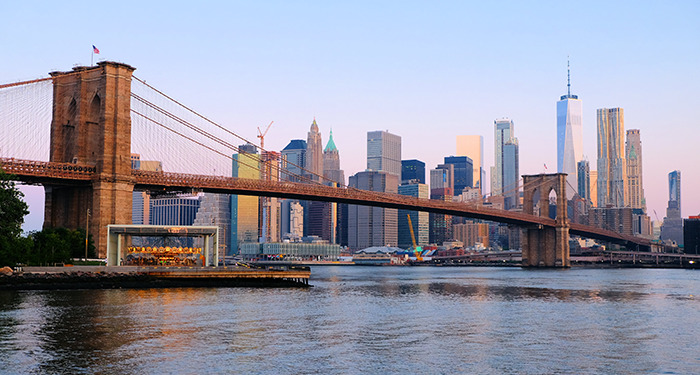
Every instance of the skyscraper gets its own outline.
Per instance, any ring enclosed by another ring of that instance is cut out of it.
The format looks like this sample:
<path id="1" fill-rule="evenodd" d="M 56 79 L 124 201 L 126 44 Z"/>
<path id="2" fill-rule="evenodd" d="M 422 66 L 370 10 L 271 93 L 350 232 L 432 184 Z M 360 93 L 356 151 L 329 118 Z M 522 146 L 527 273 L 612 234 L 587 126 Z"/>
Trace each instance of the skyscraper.
<path id="1" fill-rule="evenodd" d="M 473 187 L 473 160 L 467 156 L 450 156 L 444 158 L 444 163 L 449 164 L 454 166 L 454 195 L 459 195 L 467 187 Z"/>
<path id="2" fill-rule="evenodd" d="M 480 189 L 482 195 L 484 192 L 484 188 L 482 182 L 485 178 L 485 172 L 483 162 L 483 136 L 479 135 L 458 135 L 456 145 L 456 155 L 469 157 L 472 161 L 473 175 L 472 182 L 472 186 Z"/>
<path id="3" fill-rule="evenodd" d="M 567 180 L 571 187 L 576 188 L 578 180 L 577 175 L 577 164 L 582 158 L 583 147 L 582 144 L 582 102 L 577 95 L 572 95 L 570 91 L 570 71 L 567 64 L 567 94 L 562 96 L 557 103 L 557 171 L 560 173 L 568 173 Z M 572 190 L 567 187 L 567 191 Z"/>
<path id="4" fill-rule="evenodd" d="M 345 185 L 344 175 L 344 171 L 340 169 L 340 161 L 339 152 L 334 141 L 332 130 L 331 130 L 328 142 L 323 152 L 323 176 L 327 179 L 337 183 L 341 186 Z"/>
<path id="5" fill-rule="evenodd" d="M 454 189 L 454 165 L 450 164 L 440 164 L 434 169 L 430 170 L 430 189 L 438 189 L 449 188 L 452 192 Z"/>
<path id="6" fill-rule="evenodd" d="M 328 180 L 324 183 L 328 185 L 337 183 L 341 186 L 345 185 L 344 175 L 344 171 L 340 169 L 340 159 L 338 150 L 333 139 L 333 134 L 331 130 L 328 142 L 323 153 L 323 175 Z M 317 202 L 323 204 L 323 214 L 322 212 L 323 221 L 321 233 L 321 237 L 333 244 L 338 243 L 338 225 L 342 223 L 339 213 L 338 204 L 334 202 Z"/>
<path id="7" fill-rule="evenodd" d="M 306 155 L 307 145 L 306 141 L 299 139 L 291 140 L 287 146 L 281 151 L 281 180 L 296 182 L 300 182 L 303 180 L 302 175 L 302 168 L 305 168 L 306 162 Z"/>
<path id="8" fill-rule="evenodd" d="M 401 164 L 402 168 L 401 177 L 401 184 L 406 184 L 412 181 L 416 181 L 422 184 L 425 184 L 425 163 L 419 160 L 412 159 L 410 160 L 402 160 Z"/>
<path id="9" fill-rule="evenodd" d="M 700 215 L 697 216 L 691 216 L 687 219 L 684 219 L 683 229 L 684 239 L 683 243 L 684 245 L 684 254 L 693 254 L 700 255 Z"/>
<path id="10" fill-rule="evenodd" d="M 231 229 L 231 204 L 230 206 L 231 195 L 225 194 L 203 193 L 200 198 L 200 206 L 192 225 L 211 226 L 219 226 L 219 239 L 218 243 L 220 256 L 230 256 L 236 253 L 237 247 L 231 245 L 230 237 Z"/>
<path id="11" fill-rule="evenodd" d="M 233 253 L 237 253 L 241 243 L 246 242 L 258 242 L 259 234 L 259 200 L 257 196 L 235 195 L 231 195 L 230 203 L 231 223 L 230 246 Z M 241 178 L 256 179 L 260 179 L 260 158 L 257 153 L 257 149 L 253 144 L 239 145 L 239 153 L 232 156 L 233 160 L 232 165 L 232 176 Z"/>
<path id="12" fill-rule="evenodd" d="M 506 210 L 517 207 L 519 204 L 519 181 L 520 177 L 519 170 L 519 146 L 517 138 L 512 138 L 503 145 L 503 176 L 502 174 L 503 184 L 504 207 Z"/>
<path id="13" fill-rule="evenodd" d="M 150 200 L 150 225 L 192 225 L 195 219 L 196 213 L 200 206 L 200 201 L 199 197 L 164 197 L 160 198 L 154 198 Z"/>
<path id="14" fill-rule="evenodd" d="M 514 125 L 513 121 L 507 118 L 505 118 L 494 121 L 494 142 L 495 164 L 492 168 L 491 191 L 491 196 L 500 195 L 503 193 L 503 167 L 504 145 L 514 137 Z"/>
<path id="15" fill-rule="evenodd" d="M 280 239 L 280 203 L 277 197 L 259 197 L 260 238 L 260 242 L 264 243 L 271 242 L 278 242 Z M 277 151 L 262 151 L 261 158 L 261 165 L 260 178 L 267 181 L 280 181 L 280 170 L 281 154 Z"/>
<path id="16" fill-rule="evenodd" d="M 396 246 L 398 241 L 398 234 L 397 209 L 352 205 L 348 205 L 348 247 L 357 250 L 373 246 Z M 397 193 L 398 189 L 399 176 L 387 172 L 366 171 L 357 173 L 349 178 L 349 187 L 372 191 L 393 193 Z"/>
<path id="17" fill-rule="evenodd" d="M 578 162 L 578 173 L 578 184 L 577 184 L 579 196 L 585 200 L 589 205 L 591 202 L 591 177 L 589 161 L 587 160 L 582 160 Z"/>
<path id="18" fill-rule="evenodd" d="M 402 209 L 398 211 L 398 246 L 402 248 L 408 248 L 412 245 L 411 232 L 408 223 L 408 216 L 410 216 L 416 243 L 419 246 L 426 246 L 429 242 L 429 212 L 405 210 Z M 427 199 L 430 197 L 428 185 L 414 181 L 414 182 L 398 186 L 398 193 L 402 195 L 410 196 Z"/>
<path id="19" fill-rule="evenodd" d="M 306 169 L 305 173 L 311 181 L 320 181 L 320 178 L 323 174 L 323 151 L 322 140 L 316 120 L 314 118 L 307 136 L 307 141 L 306 156 L 304 168 Z"/>
<path id="20" fill-rule="evenodd" d="M 641 209 L 646 213 L 646 203 L 644 195 L 642 165 L 642 148 L 639 129 L 631 129 L 626 132 L 625 152 L 627 173 L 627 188 L 628 194 L 626 195 L 627 199 L 626 206 L 637 209 Z"/>
<path id="21" fill-rule="evenodd" d="M 681 213 L 681 171 L 677 170 L 671 171 L 668 176 L 669 182 L 669 197 L 668 208 L 678 209 L 678 216 L 682 216 Z"/>
<path id="22" fill-rule="evenodd" d="M 367 133 L 367 169 L 373 171 L 382 171 L 401 177 L 401 137 L 390 133 L 386 131 L 372 131 Z"/>
<path id="23" fill-rule="evenodd" d="M 680 245 L 683 245 L 683 224 L 681 216 L 681 172 L 678 170 L 674 170 L 668 174 L 669 188 L 669 199 L 665 218 L 661 230 L 660 239 L 673 241 Z"/>
<path id="24" fill-rule="evenodd" d="M 452 239 L 452 215 L 449 215 L 431 212 L 429 215 L 429 239 L 430 243 L 441 244 L 446 241 Z M 453 201 L 453 189 L 445 185 L 445 187 L 433 188 L 431 185 L 430 194 L 430 199 L 450 202 Z M 441 169 L 431 170 L 431 178 L 433 171 L 438 171 Z"/>
<path id="25" fill-rule="evenodd" d="M 597 183 L 598 189 L 598 207 L 623 207 L 625 203 L 625 199 L 627 186 L 625 182 L 626 176 L 625 156 L 623 147 L 624 141 L 623 137 L 624 133 L 624 112 L 622 108 L 603 108 L 597 110 L 597 167 L 598 179 Z"/>

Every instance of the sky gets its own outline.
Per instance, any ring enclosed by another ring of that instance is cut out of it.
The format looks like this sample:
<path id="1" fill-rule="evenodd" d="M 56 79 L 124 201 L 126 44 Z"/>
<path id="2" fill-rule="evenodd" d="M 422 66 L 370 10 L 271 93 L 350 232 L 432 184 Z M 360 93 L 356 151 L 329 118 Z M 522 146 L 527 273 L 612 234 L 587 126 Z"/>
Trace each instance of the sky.
<path id="1" fill-rule="evenodd" d="M 366 168 L 366 132 L 383 129 L 402 137 L 402 159 L 421 159 L 429 170 L 456 152 L 456 135 L 483 135 L 485 167 L 493 165 L 494 119 L 512 118 L 520 145 L 520 174 L 551 172 L 556 169 L 556 102 L 566 93 L 567 55 L 571 65 L 571 89 L 583 102 L 583 153 L 596 169 L 596 108 L 623 107 L 626 129 L 641 129 L 644 188 L 650 217 L 663 219 L 668 198 L 668 173 L 674 169 L 682 172 L 682 216 L 700 215 L 700 170 L 697 146 L 700 142 L 700 121 L 697 115 L 697 91 L 700 86 L 700 1 L 532 1 L 290 1 L 179 1 L 63 2 L 58 6 L 41 1 L 6 1 L 0 7 L 4 16 L 0 28 L 0 84 L 44 77 L 50 72 L 90 64 L 93 44 L 101 50 L 94 60 L 122 61 L 136 68 L 134 75 L 246 138 L 256 140 L 257 129 L 275 121 L 265 139 L 266 150 L 282 150 L 291 139 L 304 139 L 315 117 L 326 145 L 331 128 L 346 177 Z M 24 230 L 40 229 L 43 212 L 42 188 L 23 188 L 31 208 Z"/>

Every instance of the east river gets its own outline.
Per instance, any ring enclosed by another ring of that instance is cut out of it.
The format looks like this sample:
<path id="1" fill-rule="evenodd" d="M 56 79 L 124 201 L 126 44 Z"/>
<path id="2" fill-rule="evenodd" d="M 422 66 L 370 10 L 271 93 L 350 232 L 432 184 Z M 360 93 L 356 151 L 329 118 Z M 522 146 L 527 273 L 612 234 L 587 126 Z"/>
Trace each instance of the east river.
<path id="1" fill-rule="evenodd" d="M 263 289 L 241 288 L 40 291 L 0 292 L 0 373 L 201 374 L 670 374 L 700 374 L 700 271 L 676 269 L 608 269 L 526 270 L 518 268 L 382 267 L 330 266 L 312 268 L 311 289 Z"/>

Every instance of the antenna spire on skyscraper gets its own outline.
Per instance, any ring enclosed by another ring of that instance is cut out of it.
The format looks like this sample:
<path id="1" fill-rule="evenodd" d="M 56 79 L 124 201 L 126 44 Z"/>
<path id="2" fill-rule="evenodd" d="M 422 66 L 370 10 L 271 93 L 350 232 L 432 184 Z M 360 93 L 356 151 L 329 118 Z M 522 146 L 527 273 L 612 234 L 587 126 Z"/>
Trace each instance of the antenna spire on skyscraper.
<path id="1" fill-rule="evenodd" d="M 567 94 L 569 98 L 571 96 L 570 89 L 570 69 L 569 56 L 567 56 Z"/>

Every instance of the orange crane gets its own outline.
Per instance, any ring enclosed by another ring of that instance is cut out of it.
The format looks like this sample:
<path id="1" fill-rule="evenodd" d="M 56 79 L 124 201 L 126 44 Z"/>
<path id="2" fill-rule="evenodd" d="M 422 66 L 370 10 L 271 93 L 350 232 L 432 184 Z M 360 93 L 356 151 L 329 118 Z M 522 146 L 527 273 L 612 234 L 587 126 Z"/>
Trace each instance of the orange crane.
<path id="1" fill-rule="evenodd" d="M 271 121 L 269 125 L 268 125 L 263 133 L 259 127 L 257 127 L 258 133 L 257 137 L 260 138 L 260 145 L 262 161 L 263 165 L 261 170 L 262 174 L 262 179 L 267 180 L 271 180 L 272 171 L 272 167 L 269 159 L 270 155 L 264 150 L 264 138 L 274 121 Z M 260 201 L 262 206 L 262 236 L 263 242 L 268 242 L 268 230 L 271 226 L 270 203 L 270 197 L 260 197 Z"/>
<path id="2" fill-rule="evenodd" d="M 257 137 L 260 138 L 260 142 L 261 153 L 263 149 L 264 151 L 264 138 L 266 134 L 269 130 L 274 121 L 271 121 L 269 125 L 267 127 L 264 132 L 261 132 L 261 131 L 260 127 L 257 127 L 258 133 Z"/>
<path id="3" fill-rule="evenodd" d="M 408 221 L 412 242 L 413 248 L 416 258 L 416 260 L 420 261 L 424 260 L 422 258 L 422 248 L 418 246 L 417 246 L 411 219 L 410 214 L 407 214 Z"/>

